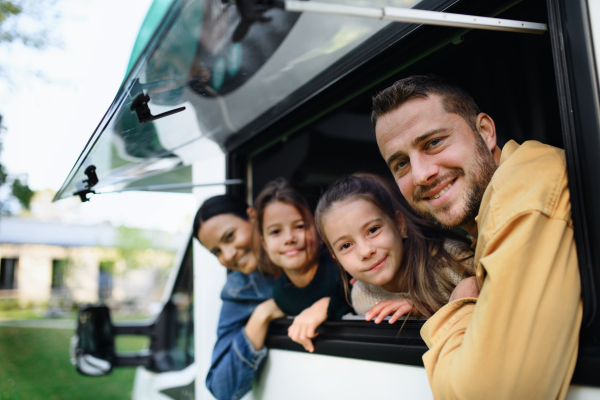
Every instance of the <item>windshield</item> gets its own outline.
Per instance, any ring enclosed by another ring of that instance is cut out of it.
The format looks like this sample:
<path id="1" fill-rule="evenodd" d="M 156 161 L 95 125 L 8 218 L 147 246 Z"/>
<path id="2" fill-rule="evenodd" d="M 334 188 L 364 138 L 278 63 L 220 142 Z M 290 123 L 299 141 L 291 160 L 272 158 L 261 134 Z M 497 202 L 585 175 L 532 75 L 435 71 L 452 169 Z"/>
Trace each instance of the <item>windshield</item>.
<path id="1" fill-rule="evenodd" d="M 122 86 L 114 102 L 83 151 L 55 199 L 68 197 L 85 187 L 84 180 L 89 179 L 83 172 L 94 164 L 99 181 L 94 189 L 111 191 L 140 186 L 141 178 L 145 184 L 192 182 L 190 164 L 214 150 L 214 142 L 227 152 L 230 145 L 256 133 L 381 50 L 389 43 L 389 35 L 384 34 L 388 25 L 405 26 L 369 18 L 293 13 L 272 9 L 267 12 L 270 22 L 254 24 L 240 43 L 233 43 L 232 35 L 240 20 L 236 7 L 217 0 L 182 0 L 174 2 Z M 389 6 L 440 9 L 449 1 L 384 0 L 366 1 L 356 0 L 343 3 L 366 6 Z M 174 113 L 156 120 L 152 117 L 169 111 Z"/>

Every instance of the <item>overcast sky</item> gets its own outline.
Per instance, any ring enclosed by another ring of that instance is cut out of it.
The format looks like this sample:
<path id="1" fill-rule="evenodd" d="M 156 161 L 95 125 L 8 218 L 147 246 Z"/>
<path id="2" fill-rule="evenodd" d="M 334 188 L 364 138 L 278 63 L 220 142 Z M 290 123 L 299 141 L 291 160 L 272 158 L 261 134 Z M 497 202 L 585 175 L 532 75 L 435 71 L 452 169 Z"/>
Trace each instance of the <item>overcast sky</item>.
<path id="1" fill-rule="evenodd" d="M 110 105 L 123 79 L 137 33 L 152 0 L 59 0 L 52 11 L 60 15 L 56 21 L 48 19 L 47 23 L 52 28 L 52 37 L 63 44 L 44 50 L 27 48 L 17 43 L 0 46 L 0 66 L 3 70 L 0 79 L 0 113 L 4 118 L 3 151 L 0 157 L 11 174 L 27 174 L 30 187 L 35 190 L 48 189 L 58 191 L 84 146 Z M 176 229 L 193 212 L 194 201 L 191 195 L 128 193 L 96 196 L 84 206 L 85 222 L 108 220 L 116 224 L 124 224 L 152 228 Z"/>

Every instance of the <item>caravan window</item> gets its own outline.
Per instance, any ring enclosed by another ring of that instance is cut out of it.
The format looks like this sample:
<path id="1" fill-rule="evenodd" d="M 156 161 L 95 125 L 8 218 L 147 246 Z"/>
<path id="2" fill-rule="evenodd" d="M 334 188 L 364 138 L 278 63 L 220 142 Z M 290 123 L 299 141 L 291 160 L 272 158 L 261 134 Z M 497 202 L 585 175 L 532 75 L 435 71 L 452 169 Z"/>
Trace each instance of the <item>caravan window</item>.
<path id="1" fill-rule="evenodd" d="M 391 174 L 380 155 L 370 123 L 371 96 L 401 78 L 417 74 L 432 73 L 452 78 L 472 94 L 482 111 L 491 115 L 495 122 L 500 147 L 512 138 L 520 143 L 527 140 L 535 140 L 567 150 L 568 158 L 570 142 L 561 119 L 561 109 L 565 94 L 557 92 L 563 83 L 556 80 L 560 73 L 556 68 L 555 58 L 557 49 L 550 33 L 537 35 L 427 26 L 421 26 L 410 33 L 410 40 L 404 40 L 401 23 L 386 31 L 387 36 L 373 36 L 357 47 L 357 52 L 375 48 L 384 41 L 390 45 L 386 50 L 314 95 L 309 102 L 301 104 L 283 118 L 273 122 L 255 138 L 233 137 L 229 159 L 228 178 L 248 178 L 247 187 L 230 187 L 229 192 L 253 199 L 266 183 L 280 176 L 302 184 L 307 195 L 316 201 L 323 189 L 343 175 L 359 171 L 373 172 L 391 178 Z M 399 334 L 400 323 L 378 325 L 356 319 L 324 323 L 320 330 L 315 353 L 422 366 L 421 355 L 427 350 L 418 333 L 423 321 L 409 320 Z M 531 0 L 512 4 L 502 2 L 462 2 L 448 11 L 476 15 L 492 15 L 501 18 L 549 23 L 548 15 L 553 16 L 544 1 Z M 272 348 L 302 351 L 302 347 L 286 338 L 290 320 L 273 323 L 267 343 Z M 591 319 L 589 309 L 595 306 L 595 295 L 585 279 L 582 285 L 588 308 L 586 316 Z M 570 190 L 575 203 L 581 188 L 573 183 Z M 351 60 L 348 56 L 330 68 L 341 67 Z M 581 240 L 584 223 L 575 227 Z M 320 74 L 306 84 L 319 83 Z M 578 242 L 578 254 L 587 247 Z M 574 161 L 571 157 L 569 167 L 571 176 Z M 575 380 L 584 378 L 576 373 Z"/>

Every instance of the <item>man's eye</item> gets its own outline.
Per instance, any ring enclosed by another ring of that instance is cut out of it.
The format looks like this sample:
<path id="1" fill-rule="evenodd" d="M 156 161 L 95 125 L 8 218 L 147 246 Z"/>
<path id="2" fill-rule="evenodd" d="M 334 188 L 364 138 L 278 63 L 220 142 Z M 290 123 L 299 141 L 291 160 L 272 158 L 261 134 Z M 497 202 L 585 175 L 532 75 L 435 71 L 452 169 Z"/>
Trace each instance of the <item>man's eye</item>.
<path id="1" fill-rule="evenodd" d="M 395 169 L 398 170 L 402 169 L 403 168 L 408 164 L 408 160 L 403 160 L 399 162 L 396 165 Z"/>
<path id="2" fill-rule="evenodd" d="M 434 139 L 428 143 L 427 147 L 430 148 L 437 146 L 441 141 L 441 139 Z"/>

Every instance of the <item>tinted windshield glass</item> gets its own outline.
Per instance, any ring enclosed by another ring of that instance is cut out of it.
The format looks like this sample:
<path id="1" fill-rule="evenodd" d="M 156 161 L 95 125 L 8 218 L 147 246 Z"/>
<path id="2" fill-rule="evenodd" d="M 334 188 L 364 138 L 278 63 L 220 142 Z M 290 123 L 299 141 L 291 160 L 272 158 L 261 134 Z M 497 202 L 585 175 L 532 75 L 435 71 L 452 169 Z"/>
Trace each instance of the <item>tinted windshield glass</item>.
<path id="1" fill-rule="evenodd" d="M 380 34 L 390 23 L 375 19 L 288 12 L 274 9 L 267 12 L 270 22 L 254 24 L 241 42 L 234 43 L 231 37 L 240 20 L 236 7 L 218 0 L 175 1 L 156 33 L 123 85 L 114 103 L 96 131 L 56 198 L 68 197 L 84 187 L 84 170 L 91 165 L 95 166 L 99 181 L 95 188 L 107 191 L 139 186 L 139 180 L 145 178 L 144 184 L 191 182 L 191 175 L 186 167 L 215 148 L 207 141 L 213 141 L 226 150 L 230 140 L 252 135 L 369 58 L 385 48 L 390 36 Z M 391 6 L 439 9 L 447 2 L 440 0 L 376 0 L 370 1 L 352 0 L 343 3 L 366 6 Z M 153 121 L 152 116 L 182 108 L 186 109 Z M 163 174 L 173 170 L 181 172 Z"/>

